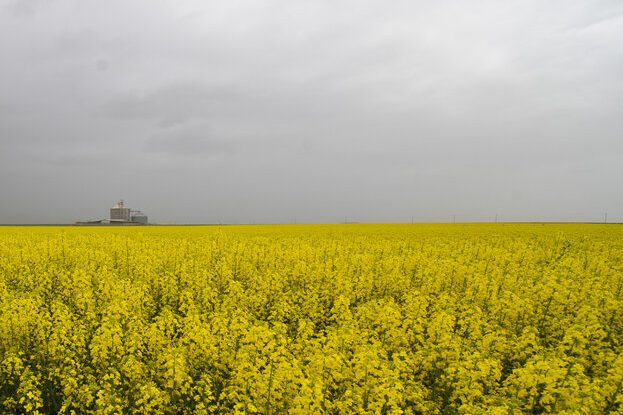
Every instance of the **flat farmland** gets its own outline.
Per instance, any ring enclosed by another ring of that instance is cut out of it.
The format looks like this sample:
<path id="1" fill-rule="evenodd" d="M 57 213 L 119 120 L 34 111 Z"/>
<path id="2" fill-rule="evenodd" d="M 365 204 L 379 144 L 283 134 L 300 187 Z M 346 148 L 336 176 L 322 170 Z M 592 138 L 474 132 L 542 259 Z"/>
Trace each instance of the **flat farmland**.
<path id="1" fill-rule="evenodd" d="M 226 414 L 452 414 L 623 413 L 623 226 L 588 224 L 338 224 L 304 225 L 100 227 L 0 227 L 0 412 L 10 414 Z"/>

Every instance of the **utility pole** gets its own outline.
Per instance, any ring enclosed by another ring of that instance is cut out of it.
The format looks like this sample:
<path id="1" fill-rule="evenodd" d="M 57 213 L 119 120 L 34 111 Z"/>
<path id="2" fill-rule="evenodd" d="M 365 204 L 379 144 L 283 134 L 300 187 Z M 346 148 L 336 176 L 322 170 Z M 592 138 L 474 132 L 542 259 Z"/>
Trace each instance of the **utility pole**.
<path id="1" fill-rule="evenodd" d="M 456 221 L 456 215 L 453 215 L 453 222 L 455 225 Z"/>
<path id="2" fill-rule="evenodd" d="M 498 221 L 498 215 L 496 212 L 495 217 L 495 223 L 499 222 Z"/>
<path id="3" fill-rule="evenodd" d="M 607 223 L 608 219 L 608 215 L 607 212 L 605 212 L 604 223 Z"/>

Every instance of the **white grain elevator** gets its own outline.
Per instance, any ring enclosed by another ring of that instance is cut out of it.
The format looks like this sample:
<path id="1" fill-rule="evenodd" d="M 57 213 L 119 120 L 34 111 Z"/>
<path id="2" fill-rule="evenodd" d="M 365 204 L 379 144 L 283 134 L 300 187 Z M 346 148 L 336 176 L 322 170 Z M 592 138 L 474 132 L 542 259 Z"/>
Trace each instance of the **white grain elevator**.
<path id="1" fill-rule="evenodd" d="M 131 212 L 130 208 L 124 206 L 124 201 L 120 200 L 117 204 L 110 209 L 110 221 L 131 221 Z"/>

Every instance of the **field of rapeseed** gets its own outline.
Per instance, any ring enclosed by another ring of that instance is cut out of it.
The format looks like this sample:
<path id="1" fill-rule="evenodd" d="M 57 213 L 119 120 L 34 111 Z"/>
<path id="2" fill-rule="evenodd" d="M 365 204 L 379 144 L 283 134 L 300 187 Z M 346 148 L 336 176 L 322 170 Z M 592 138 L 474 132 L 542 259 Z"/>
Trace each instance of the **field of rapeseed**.
<path id="1" fill-rule="evenodd" d="M 616 225 L 453 224 L 445 225 L 325 225 L 103 228 L 93 227 L 0 227 L 0 414 L 200 414 L 223 413 L 256 414 L 456 414 L 623 413 L 623 228 Z"/>

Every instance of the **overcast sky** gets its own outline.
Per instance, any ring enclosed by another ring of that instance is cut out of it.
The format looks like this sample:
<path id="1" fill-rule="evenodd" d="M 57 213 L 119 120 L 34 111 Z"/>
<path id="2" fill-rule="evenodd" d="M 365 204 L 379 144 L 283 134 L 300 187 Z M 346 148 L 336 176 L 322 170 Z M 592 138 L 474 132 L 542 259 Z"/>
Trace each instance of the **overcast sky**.
<path id="1" fill-rule="evenodd" d="M 611 220 L 623 220 L 623 2 L 619 0 L 413 1 L 328 0 L 168 1 L 142 0 L 0 0 L 0 223 L 66 222 L 107 217 L 109 208 L 121 197 L 132 207 L 143 209 L 153 221 L 164 223 L 251 222 L 411 221 L 486 220 L 497 214 L 501 220 L 600 220 L 608 210 Z"/>

